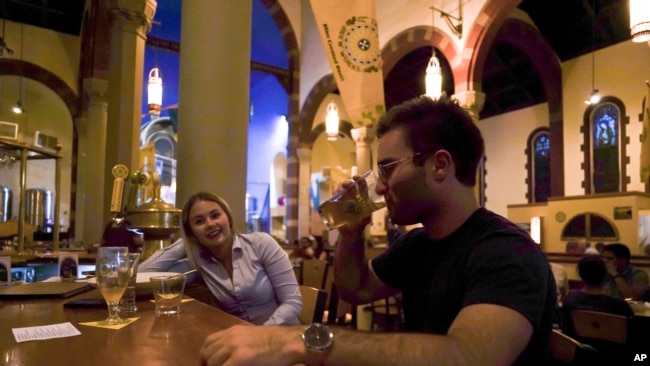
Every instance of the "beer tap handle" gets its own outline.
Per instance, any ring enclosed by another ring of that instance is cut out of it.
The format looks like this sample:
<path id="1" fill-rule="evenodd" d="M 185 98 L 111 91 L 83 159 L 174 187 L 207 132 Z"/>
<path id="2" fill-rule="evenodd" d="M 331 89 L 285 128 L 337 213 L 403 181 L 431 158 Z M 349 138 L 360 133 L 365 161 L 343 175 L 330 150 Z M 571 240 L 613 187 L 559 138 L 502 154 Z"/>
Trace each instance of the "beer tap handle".
<path id="1" fill-rule="evenodd" d="M 113 213 L 120 213 L 122 210 L 122 203 L 124 187 L 124 181 L 128 174 L 129 170 L 126 166 L 121 164 L 118 164 L 113 167 L 112 172 L 114 179 L 110 210 Z"/>

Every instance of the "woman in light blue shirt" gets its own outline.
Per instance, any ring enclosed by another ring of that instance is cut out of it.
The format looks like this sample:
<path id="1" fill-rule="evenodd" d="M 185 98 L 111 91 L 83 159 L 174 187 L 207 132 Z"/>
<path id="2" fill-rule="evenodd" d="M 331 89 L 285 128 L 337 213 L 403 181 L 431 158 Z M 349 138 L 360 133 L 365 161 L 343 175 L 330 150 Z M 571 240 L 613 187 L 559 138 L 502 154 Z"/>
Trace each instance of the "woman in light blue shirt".
<path id="1" fill-rule="evenodd" d="M 183 272 L 195 267 L 198 273 L 217 300 L 219 308 L 242 319 L 258 325 L 299 325 L 297 318 L 302 308 L 302 301 L 297 281 L 287 254 L 271 236 L 263 232 L 240 234 L 234 230 L 231 211 L 226 201 L 215 194 L 201 192 L 192 196 L 184 206 L 182 213 L 183 239 L 157 252 L 139 266 L 139 272 L 156 271 L 170 271 Z"/>

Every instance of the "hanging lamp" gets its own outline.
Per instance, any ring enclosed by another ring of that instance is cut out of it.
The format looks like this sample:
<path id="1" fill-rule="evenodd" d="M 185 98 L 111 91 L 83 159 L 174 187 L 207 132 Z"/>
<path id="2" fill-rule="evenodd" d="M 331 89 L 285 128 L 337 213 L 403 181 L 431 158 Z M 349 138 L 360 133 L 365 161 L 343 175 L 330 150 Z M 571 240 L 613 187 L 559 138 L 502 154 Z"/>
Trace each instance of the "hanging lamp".
<path id="1" fill-rule="evenodd" d="M 149 73 L 148 86 L 148 110 L 150 114 L 154 118 L 159 116 L 162 108 L 162 100 L 163 86 L 162 79 L 160 75 L 160 71 L 158 67 L 153 67 Z"/>
<path id="2" fill-rule="evenodd" d="M 649 41 L 650 43 L 650 1 L 646 0 L 630 0 L 629 4 L 630 18 L 630 26 L 632 41 L 637 43 Z"/>
<path id="3" fill-rule="evenodd" d="M 337 105 L 332 100 L 328 105 L 325 119 L 327 139 L 330 141 L 334 141 L 337 140 L 339 131 L 339 113 Z"/>

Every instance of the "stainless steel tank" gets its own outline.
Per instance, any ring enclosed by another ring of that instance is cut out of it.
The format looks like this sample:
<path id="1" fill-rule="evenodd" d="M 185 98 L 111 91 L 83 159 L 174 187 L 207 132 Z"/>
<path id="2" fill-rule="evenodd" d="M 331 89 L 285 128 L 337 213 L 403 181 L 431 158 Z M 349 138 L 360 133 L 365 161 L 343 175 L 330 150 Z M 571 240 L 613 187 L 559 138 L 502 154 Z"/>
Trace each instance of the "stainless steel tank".
<path id="1" fill-rule="evenodd" d="M 33 188 L 26 190 L 26 221 L 31 224 L 36 226 L 43 231 L 49 231 L 42 229 L 52 228 L 54 224 L 54 192 L 46 189 Z"/>
<path id="2" fill-rule="evenodd" d="M 11 207 L 12 209 L 12 192 L 10 188 L 4 185 L 0 185 L 0 222 L 5 222 L 10 220 L 12 212 Z"/>

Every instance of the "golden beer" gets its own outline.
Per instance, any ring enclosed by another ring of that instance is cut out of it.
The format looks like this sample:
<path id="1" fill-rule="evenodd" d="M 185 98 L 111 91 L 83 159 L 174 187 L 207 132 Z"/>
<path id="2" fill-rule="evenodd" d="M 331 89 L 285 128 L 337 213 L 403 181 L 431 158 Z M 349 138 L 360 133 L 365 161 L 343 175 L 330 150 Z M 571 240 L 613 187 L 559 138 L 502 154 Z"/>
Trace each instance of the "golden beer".
<path id="1" fill-rule="evenodd" d="M 376 195 L 375 190 L 376 178 L 371 170 L 346 190 L 342 191 L 323 203 L 318 208 L 318 212 L 326 227 L 330 230 L 340 227 L 349 223 L 355 222 L 369 215 L 373 212 L 386 206 L 382 196 Z"/>

